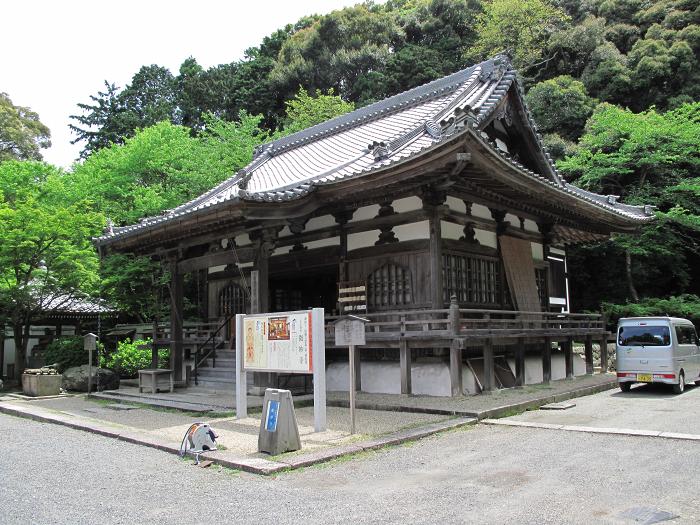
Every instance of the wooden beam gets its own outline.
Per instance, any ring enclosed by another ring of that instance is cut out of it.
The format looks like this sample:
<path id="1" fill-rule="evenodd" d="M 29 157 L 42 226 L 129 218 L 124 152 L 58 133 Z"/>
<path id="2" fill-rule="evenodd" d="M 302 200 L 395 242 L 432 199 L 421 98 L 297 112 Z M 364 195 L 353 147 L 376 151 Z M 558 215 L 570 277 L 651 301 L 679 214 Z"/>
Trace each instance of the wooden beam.
<path id="1" fill-rule="evenodd" d="M 239 262 L 244 263 L 254 261 L 255 257 L 255 249 L 252 245 L 247 247 L 237 248 L 235 254 L 232 248 L 228 248 L 222 251 L 210 253 L 202 256 L 183 260 L 179 263 L 179 267 L 182 273 L 187 273 L 215 266 L 234 264 Z"/>

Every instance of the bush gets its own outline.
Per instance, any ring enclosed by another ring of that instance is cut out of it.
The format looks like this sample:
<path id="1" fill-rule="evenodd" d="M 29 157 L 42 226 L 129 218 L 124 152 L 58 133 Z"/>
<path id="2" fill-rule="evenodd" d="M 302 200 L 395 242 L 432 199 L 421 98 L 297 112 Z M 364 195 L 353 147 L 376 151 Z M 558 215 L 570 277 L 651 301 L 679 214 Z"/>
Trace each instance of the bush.
<path id="1" fill-rule="evenodd" d="M 57 370 L 61 373 L 68 368 L 79 366 L 88 363 L 89 357 L 88 353 L 84 348 L 84 342 L 82 337 L 78 336 L 73 336 L 69 337 L 61 337 L 48 344 L 44 353 L 44 361 L 46 365 L 58 364 Z"/>
<path id="2" fill-rule="evenodd" d="M 673 296 L 664 299 L 660 298 L 648 298 L 643 300 L 638 303 L 616 304 L 612 303 L 605 303 L 601 304 L 603 312 L 608 316 L 608 321 L 615 326 L 620 317 L 664 316 L 679 317 L 689 319 L 698 328 L 700 328 L 700 296 L 689 294 L 684 294 L 679 296 Z"/>
<path id="3" fill-rule="evenodd" d="M 138 370 L 150 368 L 152 355 L 151 348 L 151 339 L 131 341 L 129 338 L 124 341 L 119 343 L 116 351 L 102 359 L 101 363 L 103 367 L 112 369 L 119 374 L 121 378 L 133 378 L 137 376 Z M 169 362 L 169 349 L 161 349 L 158 351 L 159 357 L 159 368 L 166 368 Z"/>

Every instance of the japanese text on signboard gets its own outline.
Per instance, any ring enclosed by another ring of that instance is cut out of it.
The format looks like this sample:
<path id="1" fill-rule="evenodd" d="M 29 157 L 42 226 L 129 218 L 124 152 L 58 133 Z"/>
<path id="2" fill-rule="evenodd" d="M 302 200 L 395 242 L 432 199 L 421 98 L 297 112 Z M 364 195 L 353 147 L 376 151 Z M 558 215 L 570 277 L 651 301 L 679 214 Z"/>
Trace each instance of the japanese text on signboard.
<path id="1" fill-rule="evenodd" d="M 311 373 L 313 371 L 312 354 L 312 320 L 311 311 L 302 313 L 276 314 L 246 317 L 243 322 L 243 342 L 244 364 L 245 369 L 250 370 Z"/>

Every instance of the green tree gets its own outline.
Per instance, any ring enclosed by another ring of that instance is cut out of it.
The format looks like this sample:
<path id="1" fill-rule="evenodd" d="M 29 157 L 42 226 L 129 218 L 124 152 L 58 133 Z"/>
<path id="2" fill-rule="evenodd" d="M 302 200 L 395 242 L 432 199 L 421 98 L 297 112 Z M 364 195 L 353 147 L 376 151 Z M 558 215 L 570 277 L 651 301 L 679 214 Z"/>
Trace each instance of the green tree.
<path id="1" fill-rule="evenodd" d="M 569 76 L 560 76 L 553 79 L 541 82 L 533 86 L 526 95 L 526 101 L 540 130 L 544 133 L 555 133 L 571 141 L 578 139 L 582 133 L 586 122 L 593 112 L 597 101 L 589 97 L 583 84 Z"/>
<path id="2" fill-rule="evenodd" d="M 26 353 L 29 337 L 29 327 L 45 306 L 61 307 L 95 289 L 97 278 L 97 258 L 90 240 L 102 224 L 102 216 L 89 211 L 88 202 L 66 203 L 61 171 L 37 161 L 8 161 L 0 163 L 0 281 L 0 310 L 7 313 L 14 335 L 18 379 L 25 367 Z"/>
<path id="3" fill-rule="evenodd" d="M 78 103 L 78 107 L 82 110 L 84 114 L 69 117 L 78 124 L 70 124 L 70 128 L 78 137 L 71 143 L 86 142 L 80 157 L 85 158 L 91 153 L 112 144 L 121 144 L 134 135 L 137 129 L 144 128 L 165 120 L 178 124 L 182 118 L 178 106 L 177 83 L 168 69 L 157 65 L 142 66 L 132 78 L 131 84 L 121 91 L 116 86 L 105 81 L 106 90 L 90 97 L 93 104 Z"/>
<path id="4" fill-rule="evenodd" d="M 345 102 L 338 96 L 334 95 L 332 88 L 325 94 L 318 90 L 316 91 L 315 96 L 311 96 L 307 91 L 301 88 L 294 98 L 286 102 L 286 114 L 283 124 L 283 134 L 290 134 L 302 130 L 330 119 L 354 110 L 354 104 L 351 102 Z"/>
<path id="5" fill-rule="evenodd" d="M 12 159 L 25 160 L 42 160 L 40 149 L 51 147 L 49 128 L 40 122 L 38 114 L 29 108 L 14 105 L 7 93 L 0 93 L 0 161 Z"/>
<path id="6" fill-rule="evenodd" d="M 601 105 L 593 115 L 579 144 L 580 148 L 575 155 L 559 162 L 560 169 L 578 184 L 598 192 L 619 195 L 628 203 L 651 204 L 658 207 L 657 221 L 642 229 L 638 235 L 620 235 L 615 237 L 614 244 L 624 258 L 624 273 L 629 298 L 636 301 L 641 297 L 638 290 L 642 289 L 647 294 L 683 293 L 691 283 L 691 258 L 697 256 L 700 237 L 700 201 L 696 174 L 700 166 L 700 103 L 693 103 L 662 114 L 654 110 L 637 113 L 606 104 Z"/>
<path id="7" fill-rule="evenodd" d="M 290 99 L 300 86 L 311 91 L 333 89 L 346 100 L 357 101 L 364 96 L 355 88 L 365 84 L 360 80 L 375 71 L 383 68 L 391 54 L 392 45 L 401 35 L 393 17 L 382 9 L 371 4 L 362 4 L 336 11 L 313 20 L 311 24 L 297 31 L 286 40 L 280 49 L 275 66 L 269 75 L 274 87 Z"/>
<path id="8" fill-rule="evenodd" d="M 478 18 L 477 29 L 478 36 L 474 48 L 466 54 L 471 61 L 477 61 L 504 51 L 511 53 L 514 64 L 524 75 L 529 69 L 539 67 L 551 57 L 545 55 L 549 38 L 557 30 L 561 29 L 569 19 L 562 9 L 555 7 L 549 0 L 490 0 L 483 3 L 484 13 Z"/>

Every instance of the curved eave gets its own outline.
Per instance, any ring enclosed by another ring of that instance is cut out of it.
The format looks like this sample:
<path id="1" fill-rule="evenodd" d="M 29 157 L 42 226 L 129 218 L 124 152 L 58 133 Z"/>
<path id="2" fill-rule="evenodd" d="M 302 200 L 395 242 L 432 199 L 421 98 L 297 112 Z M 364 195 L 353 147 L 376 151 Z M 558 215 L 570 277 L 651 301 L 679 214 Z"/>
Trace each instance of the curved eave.
<path id="1" fill-rule="evenodd" d="M 592 194 L 566 183 L 559 184 L 525 167 L 497 148 L 495 144 L 489 143 L 480 136 L 478 130 L 467 129 L 467 142 L 469 146 L 478 148 L 489 161 L 502 169 L 493 169 L 492 174 L 495 178 L 527 195 L 543 200 L 553 199 L 565 205 L 573 208 L 577 214 L 606 224 L 611 231 L 624 232 L 634 232 L 642 225 L 650 222 L 655 219 L 654 215 L 645 215 L 643 208 L 619 203 L 613 204 L 604 203 L 597 199 L 587 196 Z"/>

